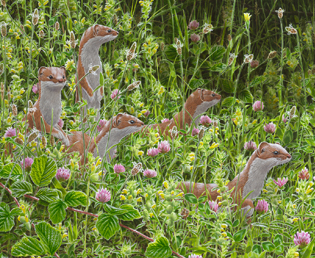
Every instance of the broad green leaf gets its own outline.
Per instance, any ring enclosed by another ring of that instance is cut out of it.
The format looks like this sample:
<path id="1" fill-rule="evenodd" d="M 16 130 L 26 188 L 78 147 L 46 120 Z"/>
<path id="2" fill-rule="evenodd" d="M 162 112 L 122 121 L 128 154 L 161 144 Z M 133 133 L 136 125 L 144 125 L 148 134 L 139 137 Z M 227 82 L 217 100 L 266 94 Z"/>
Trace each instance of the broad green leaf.
<path id="1" fill-rule="evenodd" d="M 264 76 L 258 76 L 256 77 L 250 82 L 249 87 L 253 87 L 264 82 L 266 79 Z"/>
<path id="2" fill-rule="evenodd" d="M 15 163 L 12 163 L 5 165 L 0 172 L 0 178 L 9 178 L 9 177 L 13 179 L 19 178 L 21 177 L 23 173 L 22 174 L 22 169 L 19 164 Z"/>
<path id="3" fill-rule="evenodd" d="M 165 54 L 168 59 L 172 61 L 174 61 L 178 55 L 176 48 L 172 45 L 167 45 L 169 46 L 166 46 L 165 50 Z"/>
<path id="4" fill-rule="evenodd" d="M 201 88 L 205 83 L 203 79 L 192 79 L 189 83 L 190 88 L 194 89 Z"/>
<path id="5" fill-rule="evenodd" d="M 244 90 L 239 93 L 239 98 L 246 103 L 253 103 L 253 97 L 250 91 L 248 90 Z"/>
<path id="6" fill-rule="evenodd" d="M 45 250 L 43 244 L 38 240 L 36 238 L 24 236 L 21 240 L 21 241 L 17 243 L 12 247 L 11 251 L 13 256 L 38 256 L 45 254 Z"/>
<path id="7" fill-rule="evenodd" d="M 220 80 L 220 84 L 221 86 L 223 91 L 227 93 L 232 93 L 230 94 L 234 93 L 235 90 L 233 81 L 226 79 L 222 79 Z"/>
<path id="8" fill-rule="evenodd" d="M 212 67 L 211 65 L 210 71 L 215 72 L 222 72 L 226 69 L 227 65 L 222 63 L 218 63 L 214 64 Z"/>
<path id="9" fill-rule="evenodd" d="M 313 249 L 315 240 L 314 240 L 310 243 L 309 243 L 302 257 L 303 258 L 310 258 L 313 252 Z"/>
<path id="10" fill-rule="evenodd" d="M 202 196 L 198 198 L 198 203 L 203 203 L 207 200 L 207 196 Z"/>
<path id="11" fill-rule="evenodd" d="M 126 221 L 132 221 L 132 220 L 141 218 L 141 216 L 138 210 L 133 207 L 133 206 L 129 204 L 125 204 L 120 207 L 120 209 L 126 210 L 127 212 L 123 214 L 119 215 L 117 215 L 119 219 Z"/>
<path id="12" fill-rule="evenodd" d="M 260 245 L 256 244 L 255 244 L 252 249 L 252 251 L 258 254 L 260 254 L 262 251 L 262 249 Z"/>
<path id="13" fill-rule="evenodd" d="M 35 230 L 46 250 L 50 255 L 54 255 L 54 253 L 58 250 L 60 246 L 62 241 L 62 237 L 59 231 L 54 228 L 49 224 L 46 222 L 41 222 L 36 225 L 35 226 Z"/>
<path id="14" fill-rule="evenodd" d="M 69 206 L 75 207 L 81 205 L 85 206 L 87 203 L 87 197 L 85 193 L 78 191 L 71 191 L 66 194 L 65 199 L 66 204 Z"/>
<path id="15" fill-rule="evenodd" d="M 225 98 L 222 102 L 222 106 L 227 106 L 228 107 L 232 106 L 235 102 L 235 98 L 233 97 L 229 97 Z"/>
<path id="16" fill-rule="evenodd" d="M 13 196 L 18 198 L 22 196 L 24 196 L 24 194 L 32 194 L 33 192 L 32 186 L 29 182 L 23 181 L 18 181 L 14 183 L 13 183 L 10 188 L 12 190 L 12 194 Z"/>
<path id="17" fill-rule="evenodd" d="M 233 223 L 232 225 L 233 227 L 237 227 L 240 223 L 240 222 L 237 218 Z"/>
<path id="18" fill-rule="evenodd" d="M 243 240 L 245 236 L 246 232 L 246 229 L 243 229 L 239 231 L 234 234 L 233 239 L 237 242 L 239 242 Z"/>
<path id="19" fill-rule="evenodd" d="M 222 46 L 220 45 L 216 45 L 212 47 L 210 51 L 209 58 L 211 61 L 216 62 L 220 61 L 222 59 L 225 52 L 225 48 Z"/>
<path id="20" fill-rule="evenodd" d="M 285 146 L 286 145 L 287 145 L 291 143 L 293 139 L 293 134 L 292 130 L 286 130 L 284 134 L 282 140 Z"/>
<path id="21" fill-rule="evenodd" d="M 68 207 L 66 203 L 63 201 L 59 199 L 58 200 L 53 202 L 49 204 L 48 209 L 52 223 L 56 224 L 59 223 L 65 219 L 66 215 L 66 208 Z"/>
<path id="22" fill-rule="evenodd" d="M 172 251 L 170 247 L 168 239 L 164 237 L 161 237 L 159 238 L 153 242 L 149 243 L 145 253 L 146 257 L 153 258 L 166 258 L 172 255 Z"/>
<path id="23" fill-rule="evenodd" d="M 107 213 L 109 213 L 109 215 L 120 215 L 128 212 L 128 210 L 115 207 L 110 205 L 106 203 L 104 203 L 104 208 Z"/>
<path id="24" fill-rule="evenodd" d="M 274 244 L 268 241 L 266 241 L 262 243 L 262 246 L 265 251 L 271 252 L 273 251 L 275 247 Z"/>
<path id="25" fill-rule="evenodd" d="M 187 201 L 193 204 L 197 204 L 198 202 L 197 198 L 196 197 L 193 193 L 186 193 L 188 194 L 184 194 L 186 195 L 184 196 Z"/>
<path id="26" fill-rule="evenodd" d="M 21 215 L 22 213 L 21 209 L 17 208 L 16 208 L 11 211 L 9 205 L 5 203 L 1 203 L 0 206 L 0 232 L 6 232 L 10 231 L 15 224 L 14 219 L 16 215 Z"/>
<path id="27" fill-rule="evenodd" d="M 98 220 L 96 224 L 96 227 L 101 235 L 106 239 L 108 240 L 120 229 L 119 222 L 117 216 L 113 216 L 111 215 L 102 213 L 98 218 Z"/>
<path id="28" fill-rule="evenodd" d="M 49 203 L 50 203 L 58 199 L 58 193 L 56 189 L 44 188 L 42 188 L 37 192 L 36 197 L 37 197 L 41 200 L 45 201 Z"/>
<path id="29" fill-rule="evenodd" d="M 37 157 L 35 158 L 31 168 L 31 172 L 30 175 L 33 181 L 36 185 L 40 187 L 47 186 L 55 175 L 57 169 L 55 161 L 51 158 L 49 158 L 45 155 L 41 155 L 43 156 Z"/>

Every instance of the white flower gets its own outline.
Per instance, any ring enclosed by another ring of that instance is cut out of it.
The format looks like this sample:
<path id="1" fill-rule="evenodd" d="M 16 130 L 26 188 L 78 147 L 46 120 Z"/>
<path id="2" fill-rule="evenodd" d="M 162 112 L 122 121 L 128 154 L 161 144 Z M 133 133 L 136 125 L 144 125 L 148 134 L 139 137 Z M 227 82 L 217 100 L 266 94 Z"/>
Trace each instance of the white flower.
<path id="1" fill-rule="evenodd" d="M 244 55 L 245 59 L 244 57 L 244 63 L 251 63 L 253 59 L 253 54 L 248 55 L 246 54 Z"/>

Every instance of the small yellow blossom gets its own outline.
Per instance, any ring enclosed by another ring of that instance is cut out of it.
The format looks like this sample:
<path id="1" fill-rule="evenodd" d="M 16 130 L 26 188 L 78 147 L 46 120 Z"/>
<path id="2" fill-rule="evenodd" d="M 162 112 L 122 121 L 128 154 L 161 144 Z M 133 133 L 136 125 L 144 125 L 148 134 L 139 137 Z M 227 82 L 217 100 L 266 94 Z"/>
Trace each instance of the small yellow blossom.
<path id="1" fill-rule="evenodd" d="M 283 202 L 280 200 L 279 199 L 278 204 L 281 204 Z"/>
<path id="2" fill-rule="evenodd" d="M 19 222 L 21 218 L 21 217 L 19 214 L 18 219 Z"/>
<path id="3" fill-rule="evenodd" d="M 222 224 L 221 227 L 222 228 L 224 229 L 228 227 L 227 226 L 226 224 Z"/>
<path id="4" fill-rule="evenodd" d="M 143 151 L 139 151 L 138 154 L 139 155 L 141 156 L 145 153 Z"/>
<path id="5" fill-rule="evenodd" d="M 175 192 L 173 191 L 171 191 L 171 195 L 174 195 Z"/>
<path id="6" fill-rule="evenodd" d="M 140 108 L 144 106 L 144 103 L 140 103 L 139 108 L 140 106 Z"/>
<path id="7" fill-rule="evenodd" d="M 146 199 L 147 198 L 148 198 L 149 195 L 147 193 L 144 195 Z"/>
<path id="8" fill-rule="evenodd" d="M 306 193 L 307 194 L 311 193 L 313 190 L 313 188 L 307 188 Z"/>
<path id="9" fill-rule="evenodd" d="M 156 204 L 154 204 L 154 206 L 153 204 L 151 208 L 155 209 L 156 208 Z"/>
<path id="10" fill-rule="evenodd" d="M 194 157 L 195 155 L 195 153 L 190 153 L 189 155 L 190 157 Z"/>
<path id="11" fill-rule="evenodd" d="M 295 252 L 294 255 L 294 257 L 299 257 L 299 253 L 297 252 Z"/>
<path id="12" fill-rule="evenodd" d="M 296 218 L 292 218 L 294 219 L 292 220 L 294 223 L 298 221 L 300 219 Z"/>
<path id="13" fill-rule="evenodd" d="M 263 192 L 267 193 L 268 191 L 265 189 L 263 189 Z"/>
<path id="14" fill-rule="evenodd" d="M 137 195 L 141 193 L 142 191 L 143 190 L 139 188 L 137 191 Z"/>
<path id="15" fill-rule="evenodd" d="M 160 194 L 163 193 L 163 192 L 164 191 L 160 190 L 156 193 Z"/>
<path id="16" fill-rule="evenodd" d="M 95 231 L 96 231 L 96 227 L 93 227 L 92 230 Z"/>
<path id="17" fill-rule="evenodd" d="M 23 212 L 25 215 L 26 209 L 24 205 L 23 205 L 22 205 L 19 207 Z"/>
<path id="18" fill-rule="evenodd" d="M 300 191 L 300 189 L 298 188 L 296 188 L 296 192 L 299 193 Z"/>
<path id="19" fill-rule="evenodd" d="M 244 13 L 244 18 L 246 22 L 249 22 L 250 21 L 250 17 L 251 17 L 250 13 Z"/>
<path id="20" fill-rule="evenodd" d="M 155 215 L 153 213 L 149 213 L 149 214 L 151 218 Z"/>
<path id="21" fill-rule="evenodd" d="M 169 186 L 167 181 L 164 181 L 163 184 L 163 186 L 167 189 Z"/>
<path id="22" fill-rule="evenodd" d="M 212 142 L 212 146 L 211 144 L 210 149 L 213 149 L 219 146 L 219 144 L 214 142 L 213 144 Z"/>
<path id="23" fill-rule="evenodd" d="M 217 199 L 218 201 L 222 200 L 222 196 L 218 196 Z"/>
<path id="24" fill-rule="evenodd" d="M 26 223 L 30 221 L 29 220 L 27 215 L 25 215 L 25 221 Z"/>
<path id="25" fill-rule="evenodd" d="M 137 202 L 141 202 L 142 201 L 142 197 L 138 197 L 140 198 L 137 198 Z"/>
<path id="26" fill-rule="evenodd" d="M 164 200 L 165 195 L 164 197 L 164 193 L 160 194 L 161 198 L 163 198 Z"/>
<path id="27" fill-rule="evenodd" d="M 122 200 L 122 201 L 126 200 L 126 197 L 124 195 L 120 195 L 120 200 Z"/>
<path id="28" fill-rule="evenodd" d="M 200 146 L 203 146 L 203 142 L 200 142 Z"/>
<path id="29" fill-rule="evenodd" d="M 133 198 L 132 195 L 129 195 L 128 198 L 130 200 Z"/>
<path id="30" fill-rule="evenodd" d="M 122 194 L 127 194 L 128 193 L 127 189 L 123 189 L 122 192 Z"/>
<path id="31" fill-rule="evenodd" d="M 228 236 L 227 235 L 226 232 L 223 232 L 222 235 L 224 237 Z"/>
<path id="32" fill-rule="evenodd" d="M 64 233 L 62 237 L 63 240 L 65 238 L 69 235 L 65 233 Z"/>

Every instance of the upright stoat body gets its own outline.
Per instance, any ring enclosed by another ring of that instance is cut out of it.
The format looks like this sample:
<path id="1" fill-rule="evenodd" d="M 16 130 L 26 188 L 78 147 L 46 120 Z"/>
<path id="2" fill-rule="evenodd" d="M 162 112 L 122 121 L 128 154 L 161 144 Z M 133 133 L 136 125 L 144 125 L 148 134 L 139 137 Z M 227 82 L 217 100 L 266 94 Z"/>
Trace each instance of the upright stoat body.
<path id="1" fill-rule="evenodd" d="M 82 88 L 82 98 L 87 101 L 87 108 L 95 108 L 96 110 L 100 110 L 100 102 L 102 98 L 103 92 L 102 87 L 93 93 L 93 92 L 100 84 L 100 74 L 102 71 L 102 64 L 99 55 L 99 49 L 101 45 L 107 42 L 114 40 L 118 36 L 118 32 L 108 27 L 101 25 L 94 25 L 86 30 L 83 35 L 80 42 L 79 53 L 78 65 L 77 69 L 78 79 Z M 100 67 L 95 73 L 90 73 L 84 78 L 83 78 L 85 74 L 87 74 L 90 68 L 97 65 Z M 79 93 L 77 90 L 77 102 L 79 99 Z M 99 111 L 97 114 L 97 120 L 99 117 Z"/>
<path id="2" fill-rule="evenodd" d="M 244 196 L 250 193 L 242 206 L 243 208 L 248 209 L 253 208 L 253 204 L 251 200 L 256 198 L 260 195 L 264 185 L 264 182 L 269 171 L 275 166 L 285 164 L 291 160 L 291 155 L 279 144 L 273 144 L 265 142 L 262 142 L 256 151 L 252 154 L 243 171 L 232 180 L 227 186 L 228 190 L 234 189 L 230 195 L 234 198 L 237 192 L 237 196 L 235 202 L 239 204 Z M 185 190 L 188 192 L 193 192 L 196 196 L 198 198 L 203 195 L 207 195 L 211 200 L 215 200 L 219 194 L 216 190 L 212 191 L 218 185 L 214 184 L 210 184 L 196 183 L 184 182 L 179 185 L 180 188 Z M 253 213 L 251 212 L 249 216 Z"/>
<path id="3" fill-rule="evenodd" d="M 188 98 L 185 103 L 185 116 L 183 120 L 183 110 L 174 116 L 174 118 L 166 122 L 150 126 L 148 127 L 158 128 L 160 133 L 161 134 L 168 135 L 169 131 L 175 126 L 179 129 L 185 129 L 185 125 L 187 124 L 190 126 L 193 120 L 195 120 L 196 127 L 200 120 L 200 115 L 205 112 L 211 107 L 217 104 L 221 99 L 221 95 L 209 90 L 203 89 L 198 89 L 192 93 Z"/>
<path id="4" fill-rule="evenodd" d="M 42 132 L 41 121 L 42 116 L 44 123 L 44 128 L 46 133 L 50 133 L 51 127 L 52 125 L 52 135 L 57 138 L 63 141 L 66 146 L 69 146 L 69 140 L 66 134 L 58 124 L 62 112 L 61 95 L 61 91 L 66 83 L 66 71 L 64 67 L 41 67 L 38 72 L 38 77 L 39 81 L 38 85 L 39 91 L 39 97 L 34 105 L 34 109 L 29 111 L 27 115 L 28 124 L 30 128 L 34 128 L 34 120 L 36 129 Z"/>
<path id="5" fill-rule="evenodd" d="M 67 152 L 79 151 L 81 158 L 81 165 L 84 161 L 84 151 L 85 149 L 92 153 L 93 153 L 94 157 L 99 156 L 103 158 L 107 152 L 106 159 L 108 163 L 114 156 L 117 147 L 111 147 L 117 144 L 125 137 L 130 134 L 140 130 L 143 127 L 144 123 L 137 118 L 128 114 L 124 113 L 125 114 L 119 114 L 111 119 L 107 121 L 105 125 L 99 134 L 95 139 L 91 139 L 87 134 L 84 134 L 84 139 L 85 145 L 83 148 L 83 137 L 81 132 L 72 132 L 72 135 L 69 135 L 70 142 L 70 146 L 71 146 Z"/>

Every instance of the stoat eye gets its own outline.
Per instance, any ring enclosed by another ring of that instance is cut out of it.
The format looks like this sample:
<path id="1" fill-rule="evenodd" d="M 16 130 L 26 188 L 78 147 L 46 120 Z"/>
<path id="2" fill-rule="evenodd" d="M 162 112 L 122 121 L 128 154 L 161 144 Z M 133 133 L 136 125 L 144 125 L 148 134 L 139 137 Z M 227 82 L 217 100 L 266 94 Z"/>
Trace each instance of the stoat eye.
<path id="1" fill-rule="evenodd" d="M 65 76 L 63 74 L 63 79 L 65 79 Z"/>
<path id="2" fill-rule="evenodd" d="M 278 154 L 278 151 L 275 151 L 272 153 L 277 154 Z"/>
<path id="3" fill-rule="evenodd" d="M 106 32 L 111 33 L 111 30 L 110 29 Z"/>
<path id="4" fill-rule="evenodd" d="M 134 120 L 130 120 L 129 122 L 130 124 L 134 124 L 136 122 Z"/>
<path id="5" fill-rule="evenodd" d="M 53 79 L 53 76 L 51 75 L 47 78 L 52 79 Z"/>
<path id="6" fill-rule="evenodd" d="M 215 94 L 213 92 L 212 97 L 215 97 Z"/>

